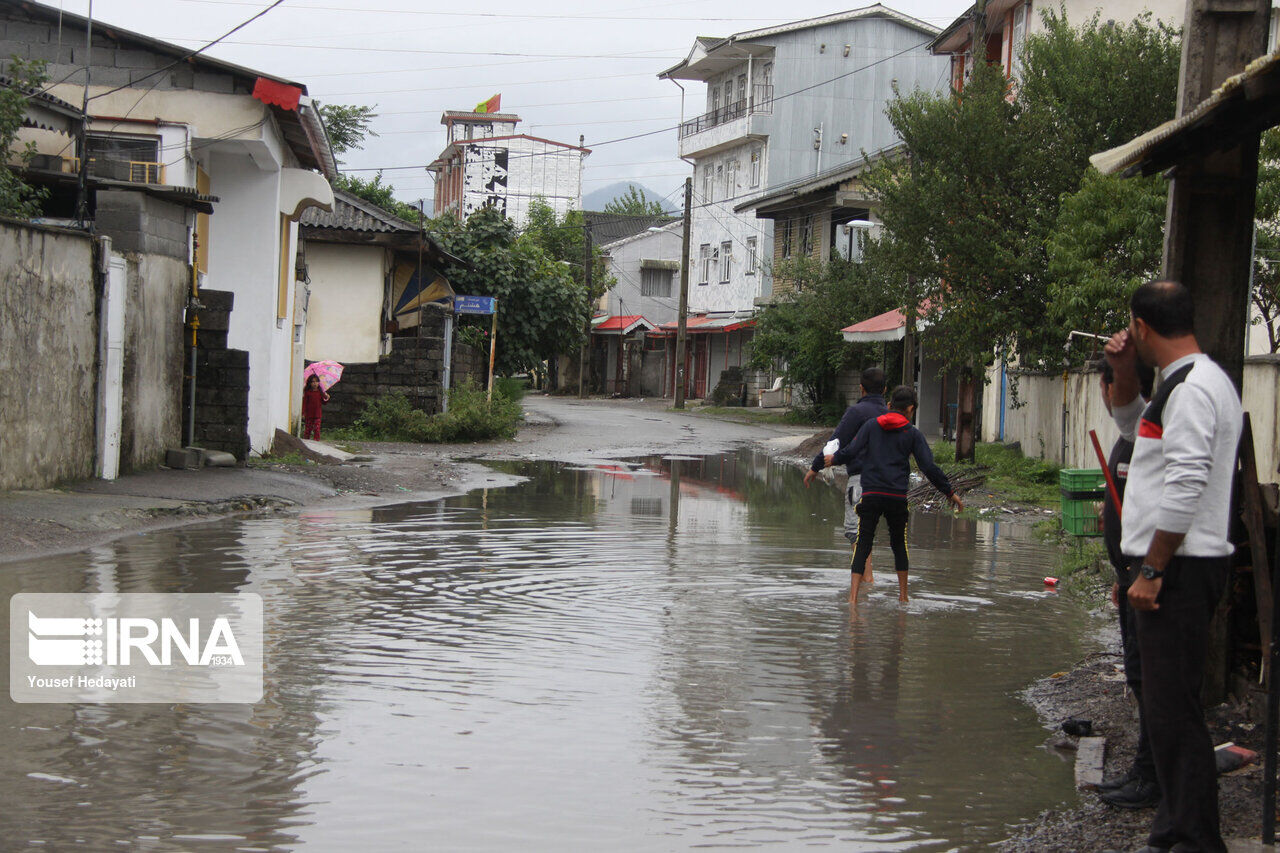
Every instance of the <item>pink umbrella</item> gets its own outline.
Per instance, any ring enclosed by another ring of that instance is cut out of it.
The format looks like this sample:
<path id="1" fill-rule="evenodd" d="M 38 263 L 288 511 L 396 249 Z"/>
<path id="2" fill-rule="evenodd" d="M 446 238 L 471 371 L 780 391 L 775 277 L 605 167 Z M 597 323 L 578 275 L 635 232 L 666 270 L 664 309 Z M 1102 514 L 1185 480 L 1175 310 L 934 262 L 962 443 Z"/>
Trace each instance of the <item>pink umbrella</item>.
<path id="1" fill-rule="evenodd" d="M 334 361 L 328 360 L 311 363 L 305 367 L 303 377 L 305 383 L 310 376 L 314 375 L 319 378 L 322 389 L 327 392 L 330 388 L 340 380 L 344 369 L 343 365 Z"/>

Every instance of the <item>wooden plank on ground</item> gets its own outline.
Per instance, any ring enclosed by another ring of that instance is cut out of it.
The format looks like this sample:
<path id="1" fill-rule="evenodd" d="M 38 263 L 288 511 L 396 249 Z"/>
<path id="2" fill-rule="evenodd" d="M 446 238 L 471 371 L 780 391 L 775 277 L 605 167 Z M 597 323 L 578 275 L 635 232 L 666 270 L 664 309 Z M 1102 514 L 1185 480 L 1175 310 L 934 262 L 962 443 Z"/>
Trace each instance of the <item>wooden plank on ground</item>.
<path id="1" fill-rule="evenodd" d="M 1106 739 L 1102 737 L 1080 737 L 1078 744 L 1075 767 L 1075 783 L 1078 788 L 1095 786 L 1103 781 L 1103 770 L 1105 755 Z"/>
<path id="2" fill-rule="evenodd" d="M 1260 682 L 1266 683 L 1268 676 L 1269 650 L 1272 637 L 1273 615 L 1272 579 L 1269 564 L 1264 523 L 1262 496 L 1259 486 L 1250 415 L 1245 411 L 1239 449 L 1241 497 L 1240 510 L 1249 538 L 1251 559 L 1261 647 L 1263 652 L 1260 656 Z"/>

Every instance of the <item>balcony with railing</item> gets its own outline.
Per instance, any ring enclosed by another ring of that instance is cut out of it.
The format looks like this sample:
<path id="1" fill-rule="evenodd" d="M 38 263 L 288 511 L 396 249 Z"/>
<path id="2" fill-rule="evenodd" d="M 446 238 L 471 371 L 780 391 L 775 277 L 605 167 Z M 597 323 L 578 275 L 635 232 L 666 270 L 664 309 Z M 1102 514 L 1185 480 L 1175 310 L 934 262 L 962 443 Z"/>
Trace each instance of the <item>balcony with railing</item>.
<path id="1" fill-rule="evenodd" d="M 165 164 L 147 160 L 130 160 L 95 157 L 89 157 L 88 162 L 88 174 L 95 177 L 144 184 L 165 184 Z M 29 164 L 34 168 L 68 174 L 77 174 L 81 166 L 81 158 L 55 155 L 36 155 Z"/>
<path id="2" fill-rule="evenodd" d="M 679 129 L 679 156 L 694 156 L 735 144 L 750 135 L 750 119 L 753 115 L 773 113 L 773 85 L 755 84 L 750 97 L 743 98 L 682 123 Z"/>

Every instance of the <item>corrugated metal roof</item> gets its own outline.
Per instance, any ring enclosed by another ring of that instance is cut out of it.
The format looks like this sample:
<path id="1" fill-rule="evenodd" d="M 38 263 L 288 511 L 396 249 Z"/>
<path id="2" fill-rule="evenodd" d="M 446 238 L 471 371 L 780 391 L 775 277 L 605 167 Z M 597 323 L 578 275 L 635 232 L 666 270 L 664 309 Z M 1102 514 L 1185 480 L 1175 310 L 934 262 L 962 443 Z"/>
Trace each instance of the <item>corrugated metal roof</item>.
<path id="1" fill-rule="evenodd" d="M 595 244 L 600 245 L 613 243 L 642 233 L 651 227 L 662 227 L 678 220 L 678 217 L 662 216 L 638 216 L 587 211 L 583 214 Z"/>
<path id="2" fill-rule="evenodd" d="M 401 219 L 378 207 L 345 191 L 334 189 L 335 202 L 334 210 L 329 212 L 313 207 L 307 209 L 301 216 L 300 223 L 305 226 L 353 231 L 389 233 L 417 233 L 418 226 Z"/>

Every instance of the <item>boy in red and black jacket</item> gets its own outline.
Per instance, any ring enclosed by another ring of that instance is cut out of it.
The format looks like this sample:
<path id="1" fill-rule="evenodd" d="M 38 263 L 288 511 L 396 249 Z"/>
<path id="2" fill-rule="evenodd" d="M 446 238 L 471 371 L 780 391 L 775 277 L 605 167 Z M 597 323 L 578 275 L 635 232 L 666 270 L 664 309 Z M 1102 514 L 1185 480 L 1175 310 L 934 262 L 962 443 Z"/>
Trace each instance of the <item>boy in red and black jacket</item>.
<path id="1" fill-rule="evenodd" d="M 920 470 L 957 510 L 963 510 L 963 502 L 954 494 L 948 479 L 935 462 L 924 436 L 911 422 L 917 403 L 915 391 L 908 386 L 899 386 L 892 392 L 889 412 L 863 425 L 852 442 L 825 460 L 829 466 L 860 458 L 862 463 L 862 497 L 857 507 L 860 527 L 851 569 L 850 606 L 856 606 L 857 593 L 881 515 L 887 520 L 899 584 L 899 601 L 907 601 L 907 574 L 909 565 L 906 541 L 906 531 L 909 515 L 907 499 L 910 473 L 910 457 L 914 456 Z"/>

